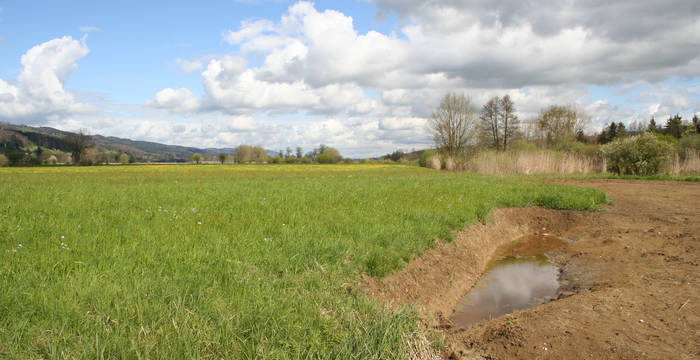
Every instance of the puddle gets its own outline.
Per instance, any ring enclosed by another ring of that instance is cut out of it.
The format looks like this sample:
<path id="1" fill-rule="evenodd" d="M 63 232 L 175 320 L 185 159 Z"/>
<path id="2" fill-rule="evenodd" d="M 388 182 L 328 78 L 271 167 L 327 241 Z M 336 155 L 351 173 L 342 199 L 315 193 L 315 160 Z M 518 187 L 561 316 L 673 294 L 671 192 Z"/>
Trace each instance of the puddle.
<path id="1" fill-rule="evenodd" d="M 557 237 L 546 235 L 528 235 L 501 247 L 496 251 L 495 258 L 488 266 L 486 271 L 471 291 L 457 304 L 452 320 L 457 327 L 466 327 L 477 322 L 498 317 L 516 310 L 526 309 L 555 299 L 560 285 L 558 281 L 559 270 L 555 265 L 551 264 L 543 254 L 564 245 L 565 241 Z"/>

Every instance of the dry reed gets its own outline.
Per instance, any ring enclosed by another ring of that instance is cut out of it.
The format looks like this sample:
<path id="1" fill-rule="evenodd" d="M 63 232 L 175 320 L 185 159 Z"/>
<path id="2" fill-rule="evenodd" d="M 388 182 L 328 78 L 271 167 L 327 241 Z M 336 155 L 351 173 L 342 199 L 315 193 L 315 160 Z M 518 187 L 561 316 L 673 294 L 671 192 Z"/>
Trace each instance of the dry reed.
<path id="1" fill-rule="evenodd" d="M 692 149 L 686 149 L 682 157 L 677 154 L 673 157 L 669 171 L 670 174 L 675 176 L 682 175 L 700 175 L 700 150 Z"/>
<path id="2" fill-rule="evenodd" d="M 586 156 L 573 153 L 566 153 L 543 150 L 535 150 L 531 151 L 516 151 L 500 152 L 488 151 L 480 153 L 467 162 L 465 169 L 467 171 L 485 174 L 501 175 L 516 174 L 564 174 L 602 172 L 606 169 L 605 161 L 597 157 Z"/>
<path id="3" fill-rule="evenodd" d="M 439 170 L 441 169 L 441 162 L 439 157 L 437 156 L 431 156 L 427 161 L 428 167 L 432 169 Z"/>

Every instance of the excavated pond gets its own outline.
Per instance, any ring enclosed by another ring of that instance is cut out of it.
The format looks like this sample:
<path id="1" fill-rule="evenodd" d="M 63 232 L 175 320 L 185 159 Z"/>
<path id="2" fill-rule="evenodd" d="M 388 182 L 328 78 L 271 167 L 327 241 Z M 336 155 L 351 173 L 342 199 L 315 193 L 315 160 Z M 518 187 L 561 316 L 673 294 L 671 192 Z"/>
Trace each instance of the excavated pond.
<path id="1" fill-rule="evenodd" d="M 520 238 L 499 248 L 481 278 L 468 294 L 457 304 L 452 320 L 457 327 L 466 327 L 477 322 L 494 318 L 518 310 L 529 308 L 555 299 L 560 285 L 558 279 L 560 271 L 557 266 L 549 262 L 544 254 L 566 244 L 565 240 L 549 235 L 528 235 Z"/>

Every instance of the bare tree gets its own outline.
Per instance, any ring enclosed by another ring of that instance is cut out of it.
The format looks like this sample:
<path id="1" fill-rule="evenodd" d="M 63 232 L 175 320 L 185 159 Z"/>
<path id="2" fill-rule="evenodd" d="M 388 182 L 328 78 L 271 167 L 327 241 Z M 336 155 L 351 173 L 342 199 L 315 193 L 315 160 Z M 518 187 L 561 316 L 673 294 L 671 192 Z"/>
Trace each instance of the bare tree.
<path id="1" fill-rule="evenodd" d="M 511 139 L 518 129 L 519 123 L 518 117 L 515 114 L 515 107 L 513 102 L 507 94 L 500 99 L 500 110 L 499 117 L 502 124 L 503 130 L 503 150 L 506 151 L 509 139 Z"/>
<path id="2" fill-rule="evenodd" d="M 480 116 L 482 131 L 489 144 L 495 146 L 498 151 L 501 142 L 500 137 L 500 123 L 499 119 L 500 107 L 500 100 L 498 96 L 493 96 L 487 103 L 483 105 Z"/>
<path id="3" fill-rule="evenodd" d="M 461 94 L 450 93 L 444 96 L 439 106 L 431 115 L 428 125 L 437 147 L 443 152 L 451 156 L 455 156 L 461 153 L 467 145 L 474 141 L 476 127 L 477 112 L 470 99 Z"/>
<path id="4" fill-rule="evenodd" d="M 263 163 L 267 161 L 268 156 L 266 150 L 261 146 L 256 146 L 252 148 L 252 156 L 253 160 L 257 163 Z"/>
<path id="5" fill-rule="evenodd" d="M 85 152 L 88 148 L 92 146 L 92 142 L 90 137 L 85 129 L 80 129 L 77 133 L 73 133 L 66 135 L 63 139 L 67 150 L 71 152 L 73 161 L 77 164 L 81 162 L 81 157 Z"/>
<path id="6" fill-rule="evenodd" d="M 252 161 L 253 153 L 253 147 L 249 145 L 241 145 L 236 148 L 235 157 L 237 162 L 240 163 L 248 163 Z"/>

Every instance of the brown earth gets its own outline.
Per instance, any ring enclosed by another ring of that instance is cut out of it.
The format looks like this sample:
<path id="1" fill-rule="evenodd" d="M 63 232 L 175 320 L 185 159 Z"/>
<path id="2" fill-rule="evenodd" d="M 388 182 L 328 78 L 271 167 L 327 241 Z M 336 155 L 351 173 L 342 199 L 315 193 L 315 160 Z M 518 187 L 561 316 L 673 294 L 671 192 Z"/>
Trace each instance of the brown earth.
<path id="1" fill-rule="evenodd" d="M 412 304 L 420 311 L 427 333 L 444 334 L 447 345 L 443 357 L 458 359 L 583 359 L 700 359 L 700 183 L 615 180 L 567 181 L 567 183 L 596 188 L 607 192 L 614 204 L 601 212 L 557 211 L 538 208 L 503 209 L 494 212 L 487 223 L 471 226 L 457 234 L 452 243 L 441 243 L 401 270 L 380 280 L 365 279 L 363 289 L 389 306 Z M 563 285 L 559 300 L 477 324 L 465 329 L 455 327 L 449 319 L 456 304 L 474 285 L 499 246 L 524 235 L 547 233 L 567 240 L 566 245 L 548 253 L 549 258 L 561 267 Z"/>

